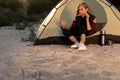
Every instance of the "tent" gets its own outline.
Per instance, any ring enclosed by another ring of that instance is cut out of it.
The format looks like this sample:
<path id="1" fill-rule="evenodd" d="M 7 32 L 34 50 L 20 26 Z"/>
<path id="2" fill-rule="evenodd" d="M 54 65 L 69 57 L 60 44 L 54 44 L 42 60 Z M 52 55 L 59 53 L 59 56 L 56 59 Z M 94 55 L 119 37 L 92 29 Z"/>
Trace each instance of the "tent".
<path id="1" fill-rule="evenodd" d="M 88 36 L 87 39 L 86 44 L 97 44 L 98 42 L 98 37 L 100 33 L 100 30 L 105 30 L 106 32 L 106 41 L 111 40 L 117 43 L 120 43 L 120 14 L 118 10 L 107 0 L 63 0 L 55 6 L 42 23 L 39 28 L 36 36 L 36 40 L 34 41 L 34 45 L 45 44 L 69 44 L 70 42 L 63 34 L 61 28 L 60 20 L 61 18 L 65 18 L 67 22 L 68 26 L 70 26 L 75 17 L 76 12 L 75 8 L 76 10 L 77 5 L 83 1 L 87 2 L 93 13 L 96 17 L 97 19 L 97 23 L 95 29 L 96 31 L 97 32 L 92 35 Z"/>

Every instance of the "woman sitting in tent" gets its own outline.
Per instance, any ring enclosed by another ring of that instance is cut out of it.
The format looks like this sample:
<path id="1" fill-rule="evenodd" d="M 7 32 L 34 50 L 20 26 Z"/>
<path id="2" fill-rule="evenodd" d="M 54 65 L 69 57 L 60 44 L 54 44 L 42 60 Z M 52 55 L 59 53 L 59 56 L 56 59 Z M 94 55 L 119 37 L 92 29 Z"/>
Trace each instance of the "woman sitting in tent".
<path id="1" fill-rule="evenodd" d="M 78 8 L 77 6 L 77 11 L 75 21 L 73 21 L 73 23 L 71 27 L 69 28 L 67 25 L 65 20 L 63 19 L 61 19 L 61 23 L 63 26 L 62 25 L 63 29 L 62 27 L 63 33 L 64 35 L 69 38 L 69 40 L 73 42 L 75 44 L 71 45 L 71 48 L 78 48 L 78 50 L 87 50 L 87 47 L 85 45 L 86 40 L 86 36 L 89 35 L 94 32 L 94 27 L 96 23 L 96 17 L 93 15 L 92 14 L 90 9 L 86 2 L 81 2 L 83 3 L 79 4 Z M 79 36 L 80 38 L 80 42 L 78 42 L 78 39 L 77 41 L 76 36 Z"/>

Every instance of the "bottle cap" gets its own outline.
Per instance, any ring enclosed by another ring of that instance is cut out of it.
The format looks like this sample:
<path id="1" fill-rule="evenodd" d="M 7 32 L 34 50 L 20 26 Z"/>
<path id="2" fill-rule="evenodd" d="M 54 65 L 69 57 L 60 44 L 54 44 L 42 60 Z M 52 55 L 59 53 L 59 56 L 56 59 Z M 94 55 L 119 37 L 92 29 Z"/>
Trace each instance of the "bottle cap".
<path id="1" fill-rule="evenodd" d="M 100 34 L 106 34 L 106 31 L 105 30 L 101 30 Z"/>

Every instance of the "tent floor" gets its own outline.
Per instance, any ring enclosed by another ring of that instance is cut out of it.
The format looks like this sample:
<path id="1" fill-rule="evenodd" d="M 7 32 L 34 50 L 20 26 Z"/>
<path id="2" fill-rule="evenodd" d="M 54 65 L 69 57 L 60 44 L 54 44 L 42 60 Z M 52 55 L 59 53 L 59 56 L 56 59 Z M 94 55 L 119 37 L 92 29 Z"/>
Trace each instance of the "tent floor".
<path id="1" fill-rule="evenodd" d="M 42 39 L 37 39 L 35 40 L 33 45 L 42 45 L 55 44 L 64 44 L 69 45 L 67 44 L 71 44 L 73 43 L 69 41 L 66 37 L 62 36 L 63 37 L 50 37 Z M 99 36 L 98 35 L 96 36 L 92 36 L 94 37 L 87 38 L 86 44 L 88 45 L 89 44 L 99 44 Z M 107 44 L 108 40 L 110 40 L 114 42 L 115 43 L 120 43 L 120 36 L 110 35 L 106 35 L 106 42 Z M 79 38 L 76 39 L 81 40 Z"/>

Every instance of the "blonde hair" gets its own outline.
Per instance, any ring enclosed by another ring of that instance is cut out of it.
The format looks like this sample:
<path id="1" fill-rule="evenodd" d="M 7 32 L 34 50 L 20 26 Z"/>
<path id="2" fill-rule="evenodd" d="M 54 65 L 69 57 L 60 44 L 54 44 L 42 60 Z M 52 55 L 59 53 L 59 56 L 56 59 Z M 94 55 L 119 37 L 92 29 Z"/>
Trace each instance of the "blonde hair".
<path id="1" fill-rule="evenodd" d="M 82 6 L 86 9 L 88 9 L 88 14 L 92 14 L 92 12 L 87 3 L 85 2 L 83 2 L 79 4 L 77 8 L 76 15 L 76 17 L 79 13 L 79 7 Z"/>

